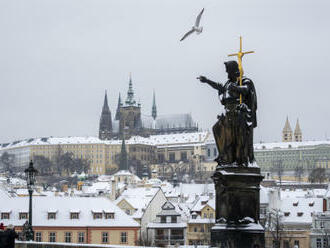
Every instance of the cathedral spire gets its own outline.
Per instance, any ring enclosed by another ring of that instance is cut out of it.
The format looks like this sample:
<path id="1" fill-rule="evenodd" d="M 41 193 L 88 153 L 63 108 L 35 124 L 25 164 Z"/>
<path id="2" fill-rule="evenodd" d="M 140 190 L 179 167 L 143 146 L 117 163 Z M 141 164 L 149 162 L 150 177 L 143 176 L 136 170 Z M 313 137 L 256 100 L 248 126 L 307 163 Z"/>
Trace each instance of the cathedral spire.
<path id="1" fill-rule="evenodd" d="M 107 96 L 107 91 L 105 91 L 104 104 L 103 104 L 101 116 L 99 126 L 99 138 L 102 140 L 107 140 L 111 139 L 112 129 L 112 125 L 111 112 L 109 108 Z"/>
<path id="2" fill-rule="evenodd" d="M 128 161 L 126 148 L 125 141 L 125 137 L 123 136 L 121 149 L 119 165 L 119 170 L 128 170 Z"/>
<path id="3" fill-rule="evenodd" d="M 134 99 L 134 93 L 133 89 L 132 80 L 131 74 L 130 73 L 129 84 L 129 88 L 127 94 L 127 98 L 125 102 L 127 106 L 132 106 L 136 105 L 136 101 Z"/>
<path id="4" fill-rule="evenodd" d="M 282 131 L 282 142 L 291 142 L 292 140 L 292 130 L 287 116 L 286 120 L 285 125 Z"/>
<path id="5" fill-rule="evenodd" d="M 119 93 L 118 101 L 117 110 L 116 111 L 115 120 L 119 120 L 120 118 L 120 107 L 122 106 L 121 99 L 121 94 Z"/>
<path id="6" fill-rule="evenodd" d="M 152 116 L 154 120 L 156 119 L 157 115 L 157 110 L 155 96 L 155 90 L 153 93 L 153 97 L 152 112 Z"/>
<path id="7" fill-rule="evenodd" d="M 297 119 L 296 125 L 294 133 L 294 141 L 299 142 L 303 141 L 302 140 L 302 133 L 299 123 L 299 119 Z"/>

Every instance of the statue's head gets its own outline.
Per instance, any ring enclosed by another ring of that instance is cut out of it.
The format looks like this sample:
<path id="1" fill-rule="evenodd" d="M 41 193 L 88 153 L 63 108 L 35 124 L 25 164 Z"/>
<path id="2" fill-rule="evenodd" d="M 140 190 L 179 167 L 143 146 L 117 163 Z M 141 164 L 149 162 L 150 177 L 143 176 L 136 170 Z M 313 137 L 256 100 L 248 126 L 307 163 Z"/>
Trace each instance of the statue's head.
<path id="1" fill-rule="evenodd" d="M 226 72 L 228 73 L 228 78 L 231 79 L 237 79 L 240 75 L 239 67 L 237 62 L 235 61 L 228 61 L 224 63 L 226 68 Z"/>

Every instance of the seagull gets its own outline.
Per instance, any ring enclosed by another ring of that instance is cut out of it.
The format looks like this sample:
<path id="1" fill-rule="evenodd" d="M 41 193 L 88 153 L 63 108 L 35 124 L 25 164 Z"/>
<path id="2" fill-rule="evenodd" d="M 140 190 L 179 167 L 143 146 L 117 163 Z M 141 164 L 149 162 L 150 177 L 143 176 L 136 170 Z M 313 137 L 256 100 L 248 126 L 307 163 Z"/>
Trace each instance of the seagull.
<path id="1" fill-rule="evenodd" d="M 194 32 L 196 32 L 196 34 L 200 34 L 204 28 L 199 26 L 201 17 L 204 11 L 204 7 L 199 14 L 196 19 L 195 24 L 190 31 L 189 31 L 182 37 L 180 41 L 182 41 L 188 36 Z"/>

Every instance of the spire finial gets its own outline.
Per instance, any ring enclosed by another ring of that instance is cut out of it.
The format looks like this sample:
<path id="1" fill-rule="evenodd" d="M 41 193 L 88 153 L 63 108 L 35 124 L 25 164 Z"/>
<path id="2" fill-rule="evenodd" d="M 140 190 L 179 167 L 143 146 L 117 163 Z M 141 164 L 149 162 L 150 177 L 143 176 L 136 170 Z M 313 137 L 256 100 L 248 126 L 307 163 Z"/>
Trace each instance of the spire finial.
<path id="1" fill-rule="evenodd" d="M 129 88 L 127 94 L 127 98 L 125 102 L 127 104 L 125 105 L 132 106 L 136 104 L 136 101 L 134 99 L 134 93 L 133 89 L 132 80 L 131 74 L 130 72 L 129 81 Z"/>
<path id="2" fill-rule="evenodd" d="M 153 90 L 153 97 L 152 112 L 152 116 L 154 120 L 156 119 L 157 115 L 157 110 L 155 96 L 155 90 Z"/>

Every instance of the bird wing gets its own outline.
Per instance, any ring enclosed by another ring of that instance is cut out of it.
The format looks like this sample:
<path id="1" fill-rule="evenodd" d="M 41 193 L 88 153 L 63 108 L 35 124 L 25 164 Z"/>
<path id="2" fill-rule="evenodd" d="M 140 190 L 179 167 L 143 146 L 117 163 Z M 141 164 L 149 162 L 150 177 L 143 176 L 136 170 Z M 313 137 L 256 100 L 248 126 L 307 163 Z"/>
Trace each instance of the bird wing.
<path id="1" fill-rule="evenodd" d="M 199 26 L 201 17 L 204 11 L 204 7 L 199 14 L 196 19 L 195 26 L 198 27 Z"/>
<path id="2" fill-rule="evenodd" d="M 189 31 L 182 37 L 180 41 L 182 41 L 188 36 L 196 30 L 192 29 Z"/>

